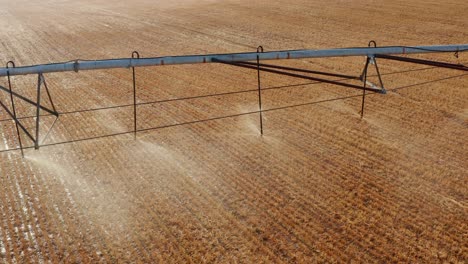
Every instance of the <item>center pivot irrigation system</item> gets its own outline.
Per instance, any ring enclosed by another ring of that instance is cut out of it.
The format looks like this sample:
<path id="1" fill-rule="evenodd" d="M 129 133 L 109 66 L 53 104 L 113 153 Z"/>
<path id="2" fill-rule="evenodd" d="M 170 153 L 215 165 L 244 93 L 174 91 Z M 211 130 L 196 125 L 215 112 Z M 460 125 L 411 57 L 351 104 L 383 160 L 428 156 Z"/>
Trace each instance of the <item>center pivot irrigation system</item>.
<path id="1" fill-rule="evenodd" d="M 382 94 L 386 93 L 376 59 L 392 60 L 411 63 L 427 65 L 464 71 L 468 71 L 468 67 L 463 65 L 404 57 L 393 55 L 427 53 L 443 53 L 449 52 L 454 53 L 458 58 L 458 53 L 468 51 L 468 44 L 429 46 L 391 46 L 377 47 L 376 41 L 370 41 L 368 47 L 343 48 L 319 50 L 291 50 L 264 52 L 263 47 L 259 46 L 257 52 L 182 56 L 176 56 L 141 58 L 138 52 L 134 51 L 131 58 L 96 60 L 79 60 L 61 63 L 46 64 L 20 67 L 16 67 L 13 61 L 9 61 L 5 68 L 0 68 L 0 77 L 6 76 L 8 80 L 8 88 L 0 86 L 0 91 L 8 93 L 10 98 L 11 110 L 6 104 L 0 100 L 0 104 L 15 123 L 21 152 L 24 157 L 20 133 L 20 128 L 34 143 L 34 148 L 38 149 L 40 145 L 39 141 L 40 125 L 40 109 L 56 116 L 57 120 L 60 114 L 55 107 L 44 77 L 44 73 L 63 72 L 119 68 L 131 68 L 133 80 L 133 96 L 134 130 L 129 132 L 136 136 L 137 130 L 136 76 L 135 67 L 187 64 L 218 63 L 256 70 L 258 79 L 258 98 L 261 135 L 263 134 L 260 71 L 348 87 L 362 90 L 361 119 L 363 115 L 366 91 L 376 92 Z M 260 61 L 271 60 L 317 58 L 332 57 L 345 57 L 347 56 L 366 56 L 366 62 L 361 75 L 355 76 L 303 69 L 260 63 Z M 13 91 L 10 77 L 20 75 L 28 75 L 33 74 L 38 74 L 37 89 L 37 100 L 33 101 Z M 19 120 L 15 107 L 15 97 L 35 106 L 36 110 L 35 137 L 31 134 Z M 338 81 L 309 76 L 303 74 L 310 74 L 343 78 L 362 81 L 362 85 L 351 84 Z M 374 65 L 380 86 L 371 83 L 367 80 L 369 65 Z M 41 105 L 41 88 L 44 87 L 51 105 L 52 109 Z"/>

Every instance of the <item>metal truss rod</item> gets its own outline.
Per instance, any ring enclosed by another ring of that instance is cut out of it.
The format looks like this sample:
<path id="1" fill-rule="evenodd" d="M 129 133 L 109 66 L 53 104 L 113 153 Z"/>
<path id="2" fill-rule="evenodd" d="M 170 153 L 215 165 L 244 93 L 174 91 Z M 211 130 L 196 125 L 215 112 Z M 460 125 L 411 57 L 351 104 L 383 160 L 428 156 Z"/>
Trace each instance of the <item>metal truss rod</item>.
<path id="1" fill-rule="evenodd" d="M 33 101 L 15 92 L 11 91 L 8 89 L 2 86 L 0 86 L 0 90 L 6 91 L 6 92 L 11 94 L 28 103 L 32 105 L 37 106 L 36 102 Z M 53 105 L 54 109 L 54 110 L 52 110 L 44 106 L 40 105 L 39 107 L 43 110 L 47 112 L 56 116 L 59 114 L 55 111 L 55 108 Z M 49 92 L 48 93 L 49 95 Z"/>
<path id="2" fill-rule="evenodd" d="M 19 126 L 34 143 L 35 141 L 35 139 L 34 138 L 22 124 L 17 118 L 16 121 Z M 10 111 L 4 103 L 0 101 L 0 105 L 7 113 L 13 120 L 15 120 L 14 117 L 13 113 Z"/>
<path id="3" fill-rule="evenodd" d="M 420 59 L 410 58 L 380 54 L 381 55 L 375 55 L 375 57 L 385 59 L 399 61 L 413 63 L 417 64 L 428 65 L 437 67 L 446 68 L 464 71 L 468 71 L 468 67 L 463 65 L 457 64 L 447 63 L 428 60 L 424 60 Z"/>
<path id="4" fill-rule="evenodd" d="M 351 79 L 359 80 L 360 78 L 356 76 L 340 74 L 318 71 L 303 69 L 291 67 L 281 66 L 269 64 L 259 63 L 259 67 L 271 68 L 283 70 L 300 72 L 320 75 L 336 77 L 340 78 Z M 238 63 L 248 65 L 257 65 L 257 63 L 247 62 L 236 62 Z"/>
<path id="5" fill-rule="evenodd" d="M 210 63 L 218 60 L 230 62 L 249 61 L 255 61 L 257 57 L 257 52 L 251 52 L 247 53 L 236 53 L 220 54 L 198 55 L 176 56 L 159 57 L 135 59 L 130 58 L 99 60 L 80 60 L 61 63 L 57 63 L 18 67 L 10 69 L 10 76 L 57 72 L 88 70 L 137 67 L 182 64 Z M 402 54 L 425 53 L 468 51 L 468 44 L 461 44 L 459 45 L 417 46 L 393 46 L 371 47 L 344 48 L 315 50 L 290 50 L 266 52 L 259 54 L 259 60 L 303 59 L 308 58 L 333 57 L 358 56 L 369 56 L 387 54 Z M 8 68 L 0 68 L 0 76 L 6 76 Z"/>
<path id="6" fill-rule="evenodd" d="M 263 71 L 292 77 L 309 80 L 315 81 L 332 84 L 347 87 L 362 90 L 362 86 L 351 84 L 336 81 L 319 78 L 292 73 L 277 70 L 265 68 L 260 68 L 260 70 Z M 235 66 L 240 67 L 257 70 L 257 67 L 255 66 L 246 65 L 242 63 L 232 62 L 220 61 L 216 61 L 216 62 Z M 380 93 L 382 93 L 382 90 L 378 89 L 370 88 L 364 88 L 365 90 Z"/>

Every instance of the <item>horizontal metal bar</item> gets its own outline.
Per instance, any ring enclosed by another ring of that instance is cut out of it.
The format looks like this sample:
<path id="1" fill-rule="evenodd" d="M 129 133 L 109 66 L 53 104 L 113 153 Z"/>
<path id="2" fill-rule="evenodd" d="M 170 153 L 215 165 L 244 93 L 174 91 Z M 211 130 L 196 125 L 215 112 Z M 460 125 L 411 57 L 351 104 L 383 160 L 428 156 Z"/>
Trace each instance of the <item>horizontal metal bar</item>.
<path id="1" fill-rule="evenodd" d="M 246 53 L 213 54 L 203 55 L 173 56 L 135 59 L 130 58 L 99 60 L 82 60 L 59 63 L 47 64 L 10 68 L 0 68 L 0 76 L 7 76 L 7 70 L 11 76 L 44 73 L 87 70 L 104 69 L 139 67 L 165 65 L 188 64 L 209 63 L 218 60 L 233 62 L 244 61 L 255 61 L 258 55 L 260 60 L 300 59 L 307 58 L 332 57 L 357 56 L 371 56 L 379 54 L 402 54 L 463 51 L 468 50 L 468 44 L 462 44 L 460 45 L 418 46 L 409 47 L 405 46 L 369 47 L 346 48 L 315 50 L 295 50 L 275 51 L 259 53 L 254 52 Z"/>
<path id="2" fill-rule="evenodd" d="M 468 67 L 462 65 L 435 61 L 418 59 L 395 56 L 381 54 L 379 55 L 375 55 L 375 57 L 385 59 L 399 61 L 413 63 L 417 64 L 428 65 L 437 67 L 455 69 L 457 70 L 468 71 Z"/>
<path id="3" fill-rule="evenodd" d="M 265 68 L 260 67 L 261 72 L 262 71 L 288 76 L 297 78 L 310 80 L 317 81 L 325 83 L 337 85 L 352 88 L 362 90 L 363 88 L 364 87 L 357 85 L 351 84 L 330 80 L 308 76 L 298 74 L 271 69 Z M 257 70 L 257 67 L 243 64 L 243 63 L 234 62 L 216 61 L 220 63 L 221 63 L 235 66 L 240 67 Z M 379 93 L 382 93 L 382 91 L 378 89 L 368 88 L 364 88 L 366 90 Z"/>

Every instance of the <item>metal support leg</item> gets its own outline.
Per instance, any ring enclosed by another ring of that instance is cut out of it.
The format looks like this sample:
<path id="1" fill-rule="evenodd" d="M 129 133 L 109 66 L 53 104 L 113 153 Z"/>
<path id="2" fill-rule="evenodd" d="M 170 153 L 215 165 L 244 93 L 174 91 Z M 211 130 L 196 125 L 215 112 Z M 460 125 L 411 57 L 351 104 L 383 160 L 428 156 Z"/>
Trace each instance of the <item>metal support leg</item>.
<path id="1" fill-rule="evenodd" d="M 42 75 L 44 74 L 39 74 L 38 87 L 38 99 L 37 103 L 39 108 L 37 109 L 36 132 L 36 140 L 35 149 L 38 149 L 40 144 L 39 137 L 39 113 L 40 109 L 45 109 L 40 104 L 40 90 L 43 84 L 49 100 L 53 110 L 52 114 L 56 116 L 56 118 L 51 126 L 45 135 L 42 141 L 43 142 L 46 140 L 57 121 L 59 117 L 59 114 L 56 109 L 54 104 L 44 76 Z"/>
<path id="2" fill-rule="evenodd" d="M 374 66 L 376 70 L 377 76 L 379 80 L 380 87 L 378 87 L 374 84 L 369 82 L 370 87 L 374 89 L 379 89 L 379 92 L 383 94 L 386 94 L 386 90 L 385 90 L 381 75 L 377 63 L 376 59 L 376 55 L 368 55 L 367 58 L 368 62 Z M 371 47 L 376 48 L 377 46 L 376 42 L 375 41 L 371 41 L 368 43 L 368 47 L 371 48 Z M 361 80 L 363 80 L 364 72 L 363 70 L 363 72 L 361 76 Z M 368 69 L 367 65 L 366 68 L 364 69 L 366 72 Z"/>
<path id="3" fill-rule="evenodd" d="M 363 88 L 362 103 L 361 110 L 360 115 L 361 113 L 361 119 L 362 119 L 364 114 L 365 100 L 366 91 L 367 79 L 367 75 L 368 67 L 370 62 L 370 58 L 368 57 L 367 57 L 365 66 L 362 74 Z"/>
<path id="4" fill-rule="evenodd" d="M 59 116 L 59 115 L 56 109 L 54 104 L 50 93 L 45 79 L 43 75 L 41 73 L 42 83 L 44 86 L 50 102 L 53 110 L 53 113 L 51 113 L 57 117 Z"/>
<path id="5" fill-rule="evenodd" d="M 134 123 L 134 139 L 136 139 L 137 127 L 137 108 L 136 89 L 136 80 L 135 67 L 132 67 L 133 86 L 133 105 Z M 140 57 L 139 53 L 136 51 L 135 50 L 132 54 L 132 59 L 139 59 Z"/>
<path id="6" fill-rule="evenodd" d="M 386 92 L 382 79 L 377 62 L 375 58 L 374 56 L 372 60 L 376 70 L 378 77 L 380 85 L 381 91 L 382 89 L 381 93 L 385 94 Z"/>
<path id="7" fill-rule="evenodd" d="M 0 101 L 0 106 L 4 108 L 5 110 L 15 122 L 18 137 L 21 151 L 23 156 L 24 156 L 22 141 L 19 130 L 20 127 L 28 137 L 33 141 L 35 149 L 39 149 L 40 145 L 39 136 L 40 138 L 40 110 L 42 109 L 50 113 L 51 113 L 57 117 L 52 126 L 46 134 L 44 140 L 46 139 L 59 117 L 59 114 L 56 109 L 51 96 L 44 77 L 42 73 L 38 73 L 37 90 L 37 102 L 29 101 L 25 101 L 29 103 L 33 103 L 36 107 L 36 126 L 35 137 L 30 133 L 19 120 L 16 113 L 16 108 L 13 96 L 17 95 L 12 91 L 11 78 L 9 72 L 7 72 L 8 82 L 9 89 L 3 88 L 10 94 L 10 98 L 12 106 L 12 110 L 11 112 L 4 103 Z M 51 110 L 46 108 L 41 105 L 41 90 L 42 86 L 44 86 L 53 109 Z M 7 69 L 10 64 L 15 66 L 13 62 L 8 62 Z"/>
<path id="8" fill-rule="evenodd" d="M 40 94 L 43 77 L 42 73 L 41 73 L 39 74 L 38 75 L 37 94 L 37 99 L 36 104 L 37 102 L 36 113 L 36 126 L 35 149 L 39 149 L 39 141 L 40 123 L 40 101 L 41 99 Z"/>
<path id="9" fill-rule="evenodd" d="M 7 75 L 8 83 L 10 94 L 10 98 L 12 107 L 13 117 L 15 124 L 17 135 L 19 143 L 22 156 L 23 158 L 24 156 L 24 151 L 23 149 L 21 137 L 19 129 L 19 122 L 17 118 L 16 110 L 13 96 L 12 89 L 11 80 L 10 76 L 9 71 L 7 71 Z M 6 66 L 6 67 L 8 70 L 10 63 L 13 67 L 14 69 L 15 65 L 13 61 L 9 61 Z"/>
<path id="10" fill-rule="evenodd" d="M 262 109 L 261 92 L 261 88 L 260 69 L 260 61 L 258 53 L 257 55 L 257 69 L 258 87 L 258 95 L 259 109 L 259 113 L 260 125 L 261 135 L 263 135 L 263 124 Z M 260 45 L 257 49 L 257 53 L 263 52 L 263 47 L 261 46 Z"/>

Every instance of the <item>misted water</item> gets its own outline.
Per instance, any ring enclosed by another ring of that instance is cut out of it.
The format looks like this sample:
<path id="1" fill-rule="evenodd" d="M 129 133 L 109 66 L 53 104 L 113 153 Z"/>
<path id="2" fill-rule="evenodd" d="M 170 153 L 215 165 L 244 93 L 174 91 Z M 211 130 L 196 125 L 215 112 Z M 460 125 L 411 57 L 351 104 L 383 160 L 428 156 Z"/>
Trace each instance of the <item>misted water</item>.
<path id="1" fill-rule="evenodd" d="M 70 203 L 73 210 L 69 210 L 62 212 L 58 211 L 59 218 L 63 219 L 62 214 L 73 212 L 83 214 L 88 221 L 89 225 L 97 224 L 104 227 L 106 234 L 113 237 L 118 234 L 123 234 L 131 228 L 129 218 L 132 215 L 127 211 L 131 206 L 131 202 L 126 200 L 124 196 L 119 192 L 111 188 L 108 183 L 102 181 L 101 175 L 97 175 L 93 172 L 99 172 L 94 161 L 82 161 L 71 155 L 57 155 L 53 156 L 45 150 L 27 152 L 25 159 L 38 168 L 45 184 L 53 179 L 58 180 L 63 189 L 58 189 L 52 190 L 60 193 L 65 192 L 67 202 Z M 55 201 L 61 203 L 65 201 Z"/>

